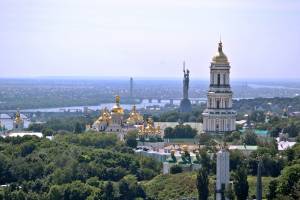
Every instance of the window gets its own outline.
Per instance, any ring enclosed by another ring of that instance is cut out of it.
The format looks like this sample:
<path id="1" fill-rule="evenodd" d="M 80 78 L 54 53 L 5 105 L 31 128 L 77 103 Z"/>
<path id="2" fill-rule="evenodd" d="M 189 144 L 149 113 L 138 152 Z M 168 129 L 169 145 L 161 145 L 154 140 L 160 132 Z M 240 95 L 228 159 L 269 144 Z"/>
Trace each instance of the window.
<path id="1" fill-rule="evenodd" d="M 217 79 L 218 79 L 217 82 L 218 80 L 217 84 L 220 85 L 220 80 L 221 82 L 220 77 L 221 79 L 220 74 L 218 74 Z"/>
<path id="2" fill-rule="evenodd" d="M 218 99 L 217 101 L 217 109 L 219 109 L 220 105 L 220 101 Z"/>

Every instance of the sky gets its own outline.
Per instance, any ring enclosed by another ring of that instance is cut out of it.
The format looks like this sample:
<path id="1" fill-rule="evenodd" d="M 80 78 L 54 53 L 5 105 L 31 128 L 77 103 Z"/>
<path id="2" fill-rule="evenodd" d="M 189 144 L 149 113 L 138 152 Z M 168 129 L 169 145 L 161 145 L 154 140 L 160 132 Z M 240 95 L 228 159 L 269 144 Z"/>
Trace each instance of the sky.
<path id="1" fill-rule="evenodd" d="M 184 60 L 191 73 L 191 78 L 208 79 L 210 62 L 217 49 L 217 44 L 221 37 L 223 44 L 223 49 L 231 64 L 231 75 L 233 79 L 300 79 L 300 1 L 292 0 L 263 0 L 224 0 L 220 1 L 210 0 L 84 0 L 0 0 L 0 77 L 76 76 L 99 77 L 147 77 L 152 78 L 175 77 L 183 77 L 182 64 Z"/>

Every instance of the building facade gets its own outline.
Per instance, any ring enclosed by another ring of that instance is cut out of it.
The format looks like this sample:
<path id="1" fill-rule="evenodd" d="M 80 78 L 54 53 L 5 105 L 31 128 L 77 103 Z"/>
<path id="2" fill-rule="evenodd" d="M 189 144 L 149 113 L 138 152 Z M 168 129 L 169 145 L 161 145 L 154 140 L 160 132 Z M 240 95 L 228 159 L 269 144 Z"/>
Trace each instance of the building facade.
<path id="1" fill-rule="evenodd" d="M 233 94 L 231 90 L 230 83 L 230 65 L 228 61 L 227 56 L 223 52 L 223 48 L 222 43 L 220 40 L 217 54 L 213 58 L 210 67 L 210 83 L 209 90 L 207 94 L 207 107 L 203 113 L 203 131 L 207 133 L 211 133 L 216 134 L 234 131 L 236 128 L 235 122 L 236 120 L 236 112 L 232 108 L 232 98 Z"/>

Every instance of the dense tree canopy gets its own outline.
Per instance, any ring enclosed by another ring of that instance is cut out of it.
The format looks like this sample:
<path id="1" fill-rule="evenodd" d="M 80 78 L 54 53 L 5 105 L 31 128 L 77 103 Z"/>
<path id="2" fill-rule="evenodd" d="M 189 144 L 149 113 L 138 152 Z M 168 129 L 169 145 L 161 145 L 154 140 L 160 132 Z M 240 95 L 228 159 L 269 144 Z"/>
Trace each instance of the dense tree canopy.
<path id="1" fill-rule="evenodd" d="M 177 125 L 175 128 L 167 127 L 164 132 L 164 137 L 167 138 L 194 138 L 197 134 L 197 130 L 192 128 L 190 125 Z"/>
<path id="2" fill-rule="evenodd" d="M 143 188 L 139 186 L 138 181 L 150 179 L 157 175 L 160 171 L 160 164 L 148 158 L 135 156 L 130 149 L 120 142 L 114 134 L 92 133 L 77 134 L 56 135 L 53 141 L 46 139 L 26 136 L 13 138 L 0 138 L 0 185 L 8 184 L 8 187 L 0 188 L 0 199 L 17 199 L 12 196 L 18 196 L 18 199 L 76 199 L 80 200 L 85 199 L 98 199 L 103 196 L 108 195 L 115 199 L 120 198 L 121 192 L 127 184 L 131 197 L 126 199 L 133 199 L 144 195 Z M 114 192 L 114 196 L 110 195 Z"/>

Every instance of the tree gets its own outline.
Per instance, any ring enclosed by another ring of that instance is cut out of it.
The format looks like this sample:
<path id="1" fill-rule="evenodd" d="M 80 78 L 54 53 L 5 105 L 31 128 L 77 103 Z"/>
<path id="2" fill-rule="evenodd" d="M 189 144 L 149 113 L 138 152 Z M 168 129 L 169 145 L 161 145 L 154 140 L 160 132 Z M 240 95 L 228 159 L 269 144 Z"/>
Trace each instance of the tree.
<path id="1" fill-rule="evenodd" d="M 230 170 L 235 171 L 238 167 L 239 166 L 240 166 L 245 158 L 245 157 L 240 150 L 234 150 L 230 151 Z"/>
<path id="2" fill-rule="evenodd" d="M 103 189 L 103 193 L 102 198 L 108 200 L 113 200 L 115 199 L 114 190 L 112 182 L 109 181 L 105 186 Z"/>
<path id="3" fill-rule="evenodd" d="M 173 132 L 173 128 L 171 127 L 166 127 L 164 131 L 164 136 L 165 138 L 169 138 L 172 137 Z"/>
<path id="4" fill-rule="evenodd" d="M 207 200 L 209 195 L 209 187 L 208 189 L 209 184 L 208 171 L 205 167 L 202 167 L 199 171 L 197 175 L 197 184 L 198 196 L 199 200 Z"/>
<path id="5" fill-rule="evenodd" d="M 235 198 L 234 192 L 232 188 L 232 184 L 228 184 L 226 188 L 225 189 L 225 197 L 229 200 L 234 200 Z"/>
<path id="6" fill-rule="evenodd" d="M 268 200 L 272 200 L 276 198 L 276 192 L 278 183 L 277 179 L 272 179 L 274 180 L 271 180 L 268 187 L 268 191 L 267 196 L 266 194 Z"/>
<path id="7" fill-rule="evenodd" d="M 42 131 L 43 136 L 51 136 L 55 133 L 54 132 L 52 129 L 48 128 L 44 128 Z"/>
<path id="8" fill-rule="evenodd" d="M 21 156 L 25 157 L 26 156 L 32 153 L 36 147 L 36 144 L 35 146 L 34 142 L 29 141 L 29 142 L 24 143 L 20 145 Z"/>
<path id="9" fill-rule="evenodd" d="M 49 192 L 48 195 L 49 199 L 54 200 L 59 200 L 64 199 L 64 193 L 63 188 L 58 185 L 55 185 L 51 187 Z"/>
<path id="10" fill-rule="evenodd" d="M 247 145 L 257 145 L 257 135 L 252 131 L 246 131 L 243 142 Z"/>
<path id="11" fill-rule="evenodd" d="M 278 190 L 277 188 L 278 193 L 284 195 L 288 195 L 292 193 L 294 187 L 300 179 L 300 164 L 296 164 L 291 166 L 290 166 L 283 169 L 282 172 L 282 173 L 278 180 Z"/>
<path id="12" fill-rule="evenodd" d="M 263 111 L 255 111 L 251 113 L 250 116 L 250 120 L 256 122 L 264 122 L 265 120 L 265 115 Z"/>
<path id="13" fill-rule="evenodd" d="M 173 165 L 172 167 L 171 165 L 170 172 L 171 174 L 175 174 L 180 173 L 183 171 L 182 167 L 179 165 Z"/>
<path id="14" fill-rule="evenodd" d="M 4 155 L 4 154 L 0 152 L 0 183 L 1 185 L 4 184 L 9 181 L 10 176 L 9 169 L 9 158 Z"/>
<path id="15" fill-rule="evenodd" d="M 192 128 L 190 125 L 185 125 L 179 124 L 181 125 L 176 125 L 176 127 L 175 128 L 167 127 L 164 132 L 164 137 L 167 138 L 194 138 L 196 136 L 197 132 L 197 130 Z"/>
<path id="16" fill-rule="evenodd" d="M 209 171 L 209 169 L 211 168 L 211 161 L 209 156 L 205 150 L 201 150 L 200 153 L 201 160 L 200 161 L 201 166 L 207 170 L 209 174 L 210 169 Z"/>
<path id="17" fill-rule="evenodd" d="M 133 200 L 135 196 L 134 195 L 131 189 L 130 190 L 130 186 L 129 184 L 126 180 L 122 179 L 119 183 L 119 191 L 120 195 L 119 199 L 122 200 Z"/>
<path id="18" fill-rule="evenodd" d="M 295 158 L 295 150 L 291 148 L 288 148 L 285 152 L 287 156 L 287 160 L 290 162 L 294 160 Z"/>
<path id="19" fill-rule="evenodd" d="M 75 126 L 74 133 L 78 133 L 76 134 L 81 133 L 84 131 L 84 130 L 83 126 L 81 126 L 83 125 L 78 122 L 76 122 Z"/>
<path id="20" fill-rule="evenodd" d="M 224 134 L 225 138 L 224 136 L 224 141 L 227 142 L 231 142 L 240 140 L 241 133 L 239 131 L 235 131 L 233 132 L 228 132 Z"/>
<path id="21" fill-rule="evenodd" d="M 212 138 L 210 134 L 205 133 L 201 133 L 199 136 L 199 144 L 204 145 L 208 144 Z"/>
<path id="22" fill-rule="evenodd" d="M 235 174 L 234 175 L 234 189 L 237 199 L 238 200 L 246 200 L 248 196 L 249 187 L 247 179 L 247 170 L 245 166 L 243 165 L 239 167 L 238 167 Z"/>
<path id="23" fill-rule="evenodd" d="M 136 141 L 137 137 L 137 132 L 135 131 L 130 131 L 126 134 L 125 139 L 125 141 L 126 145 L 132 148 L 136 148 L 137 146 L 137 139 Z"/>
<path id="24" fill-rule="evenodd" d="M 288 133 L 289 137 L 297 137 L 298 135 L 298 130 L 294 122 L 293 122 L 287 127 L 286 132 Z"/>

